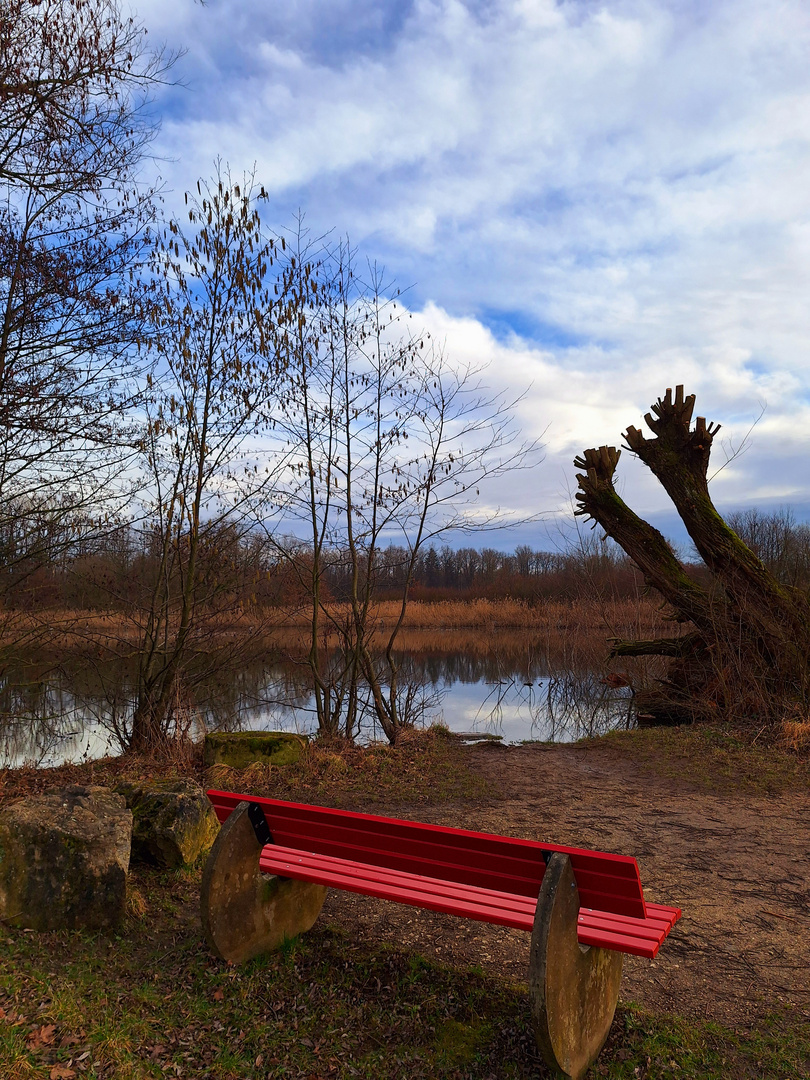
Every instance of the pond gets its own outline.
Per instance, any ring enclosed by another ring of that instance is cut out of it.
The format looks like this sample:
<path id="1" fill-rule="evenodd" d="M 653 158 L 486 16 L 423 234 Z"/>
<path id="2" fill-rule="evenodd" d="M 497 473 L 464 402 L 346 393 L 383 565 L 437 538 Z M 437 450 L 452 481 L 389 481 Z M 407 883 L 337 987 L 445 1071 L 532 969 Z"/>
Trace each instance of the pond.
<path id="1" fill-rule="evenodd" d="M 576 669 L 557 667 L 529 649 L 525 654 L 508 658 L 459 652 L 409 654 L 401 657 L 400 682 L 416 702 L 421 724 L 441 722 L 457 733 L 501 738 L 506 744 L 527 740 L 564 742 L 630 725 L 631 691 L 626 687 L 614 687 L 604 682 L 604 673 L 584 666 Z M 54 670 L 31 667 L 6 672 L 0 680 L 0 766 L 19 765 L 26 761 L 46 768 L 67 761 L 88 760 L 119 752 L 115 732 L 125 726 L 133 706 L 134 678 L 123 666 L 113 676 L 86 662 Z M 265 729 L 313 733 L 317 726 L 306 666 L 276 657 L 197 688 L 191 724 L 192 733 L 199 738 L 205 730 Z M 360 733 L 361 742 L 383 738 L 374 722 L 365 722 Z"/>

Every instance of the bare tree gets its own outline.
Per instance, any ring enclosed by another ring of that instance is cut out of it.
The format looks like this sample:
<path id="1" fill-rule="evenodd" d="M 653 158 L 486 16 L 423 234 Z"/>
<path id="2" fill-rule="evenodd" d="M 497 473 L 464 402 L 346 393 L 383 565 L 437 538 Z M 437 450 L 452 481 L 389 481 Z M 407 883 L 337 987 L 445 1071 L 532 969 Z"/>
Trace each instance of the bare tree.
<path id="1" fill-rule="evenodd" d="M 144 331 L 139 312 L 137 274 L 148 246 L 147 228 L 154 217 L 154 191 L 138 186 L 138 171 L 156 128 L 144 109 L 150 88 L 164 77 L 172 58 L 147 49 L 144 29 L 121 13 L 114 0 L 0 0 L 0 532 L 15 539 L 4 547 L 3 585 L 10 589 L 63 546 L 104 520 L 114 507 L 112 479 L 120 478 L 134 442 L 123 417 L 133 388 L 130 358 Z"/>
<path id="2" fill-rule="evenodd" d="M 538 446 L 519 443 L 510 400 L 486 393 L 475 369 L 452 366 L 425 333 L 408 333 L 409 314 L 379 268 L 370 264 L 363 279 L 356 272 L 355 255 L 347 244 L 310 245 L 299 227 L 288 267 L 298 300 L 299 319 L 279 343 L 286 356 L 291 389 L 279 423 L 286 436 L 285 482 L 276 489 L 277 520 L 287 532 L 291 517 L 307 523 L 310 544 L 307 563 L 295 563 L 311 589 L 310 663 L 319 727 L 324 734 L 354 737 L 363 718 L 372 716 L 392 744 L 404 723 L 412 722 L 412 696 L 399 684 L 396 646 L 422 548 L 451 531 L 479 531 L 501 524 L 499 512 L 475 509 L 481 484 L 536 461 Z M 397 541 L 402 554 L 398 617 L 384 634 L 375 622 L 375 602 L 381 571 L 386 582 L 392 580 L 384 548 Z M 327 559 L 338 551 L 347 562 L 348 589 L 343 609 L 326 602 L 322 585 Z M 329 651 L 330 635 L 341 647 Z"/>
<path id="3" fill-rule="evenodd" d="M 785 507 L 769 514 L 753 507 L 726 515 L 726 522 L 734 531 L 761 560 L 769 571 L 783 584 L 807 589 L 810 584 L 810 527 L 806 524 L 797 522 L 791 508 Z"/>
<path id="4" fill-rule="evenodd" d="M 219 166 L 211 183 L 198 183 L 196 195 L 186 195 L 191 235 L 173 219 L 156 241 L 153 258 L 154 275 L 149 306 L 152 327 L 149 342 L 155 360 L 146 397 L 147 426 L 143 444 L 149 502 L 145 510 L 153 539 L 155 560 L 144 606 L 135 612 L 140 630 L 138 692 L 128 743 L 132 750 L 148 750 L 168 738 L 175 717 L 174 704 L 188 679 L 188 658 L 217 610 L 230 546 L 235 548 L 272 477 L 255 441 L 271 426 L 281 372 L 273 344 L 272 324 L 287 317 L 267 282 L 275 243 L 263 237 L 257 202 L 266 196 L 249 178 L 240 186 Z"/>

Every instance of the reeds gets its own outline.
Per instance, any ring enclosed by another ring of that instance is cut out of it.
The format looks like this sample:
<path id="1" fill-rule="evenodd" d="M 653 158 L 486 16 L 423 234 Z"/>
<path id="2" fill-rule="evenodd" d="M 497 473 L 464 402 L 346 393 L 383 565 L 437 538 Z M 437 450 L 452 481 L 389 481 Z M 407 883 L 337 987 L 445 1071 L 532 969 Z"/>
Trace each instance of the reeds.
<path id="1" fill-rule="evenodd" d="M 550 634 L 571 639 L 594 637 L 603 645 L 606 637 L 629 635 L 653 636 L 668 627 L 659 604 L 649 599 L 557 601 L 531 606 L 522 601 L 508 598 L 497 600 L 442 601 L 434 603 L 412 602 L 408 606 L 398 647 L 402 648 L 485 651 L 492 646 L 491 634 L 498 631 L 500 644 L 508 642 L 518 646 Z M 25 626 L 44 632 L 49 651 L 82 652 L 90 649 L 119 654 L 138 645 L 141 634 L 138 616 L 119 612 L 55 610 L 17 614 L 13 630 L 16 638 Z M 247 612 L 236 611 L 203 616 L 206 645 L 229 644 L 244 636 L 292 651 L 306 642 L 311 614 L 305 609 L 289 607 Z M 370 623 L 379 642 L 399 617 L 399 603 L 387 600 L 375 605 Z M 323 623 L 327 640 L 339 636 L 328 628 L 331 620 L 340 625 L 351 614 L 347 604 L 330 604 Z"/>

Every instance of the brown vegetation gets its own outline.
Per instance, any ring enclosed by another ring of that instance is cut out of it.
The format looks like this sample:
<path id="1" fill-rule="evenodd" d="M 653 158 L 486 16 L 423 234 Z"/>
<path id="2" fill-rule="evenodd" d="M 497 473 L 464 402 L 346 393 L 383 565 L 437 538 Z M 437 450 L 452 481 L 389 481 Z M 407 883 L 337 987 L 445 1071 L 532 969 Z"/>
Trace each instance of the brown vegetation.
<path id="1" fill-rule="evenodd" d="M 661 633 L 668 624 L 659 604 L 650 598 L 640 597 L 634 600 L 607 600 L 553 601 L 535 606 L 514 599 L 426 602 L 412 602 L 408 608 L 399 645 L 402 650 L 433 651 L 470 651 L 477 654 L 499 650 L 525 649 L 528 644 L 553 640 L 576 652 L 589 643 L 605 653 L 605 636 L 632 633 Z M 135 651 L 141 639 L 138 624 L 121 612 L 51 609 L 39 612 L 15 612 L 14 640 L 30 628 L 50 652 L 80 653 L 86 651 L 119 655 L 123 645 Z M 253 639 L 255 651 L 276 647 L 295 654 L 307 646 L 310 623 L 306 610 L 294 607 L 279 607 L 262 610 L 234 611 L 208 617 L 207 647 L 224 646 L 236 639 Z M 372 621 L 379 634 L 387 630 L 399 617 L 400 604 L 385 600 L 374 607 Z M 348 611 L 348 606 L 333 602 L 327 609 L 337 623 Z M 325 631 L 327 644 L 331 639 L 328 625 Z M 498 632 L 497 642 L 491 634 Z"/>

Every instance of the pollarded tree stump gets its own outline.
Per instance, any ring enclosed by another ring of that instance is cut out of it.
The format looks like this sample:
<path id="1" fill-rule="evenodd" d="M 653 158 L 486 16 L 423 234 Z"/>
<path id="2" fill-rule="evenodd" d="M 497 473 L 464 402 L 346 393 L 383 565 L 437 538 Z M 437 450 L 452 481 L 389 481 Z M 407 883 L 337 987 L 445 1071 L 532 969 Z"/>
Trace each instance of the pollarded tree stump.
<path id="1" fill-rule="evenodd" d="M 226 961 L 240 963 L 278 948 L 285 942 L 310 929 L 320 913 L 327 891 L 325 886 L 262 873 L 259 864 L 262 846 L 250 818 L 250 804 L 244 800 L 232 811 L 215 840 L 204 871 L 201 889 L 201 914 L 204 936 L 212 951 Z"/>
<path id="2" fill-rule="evenodd" d="M 538 1045 L 549 1067 L 563 1077 L 580 1080 L 598 1055 L 607 1037 L 617 1004 L 623 956 L 620 952 L 580 945 L 577 936 L 579 896 L 569 857 L 555 852 L 549 860 L 540 889 L 532 937 L 529 982 L 533 1020 Z"/>

